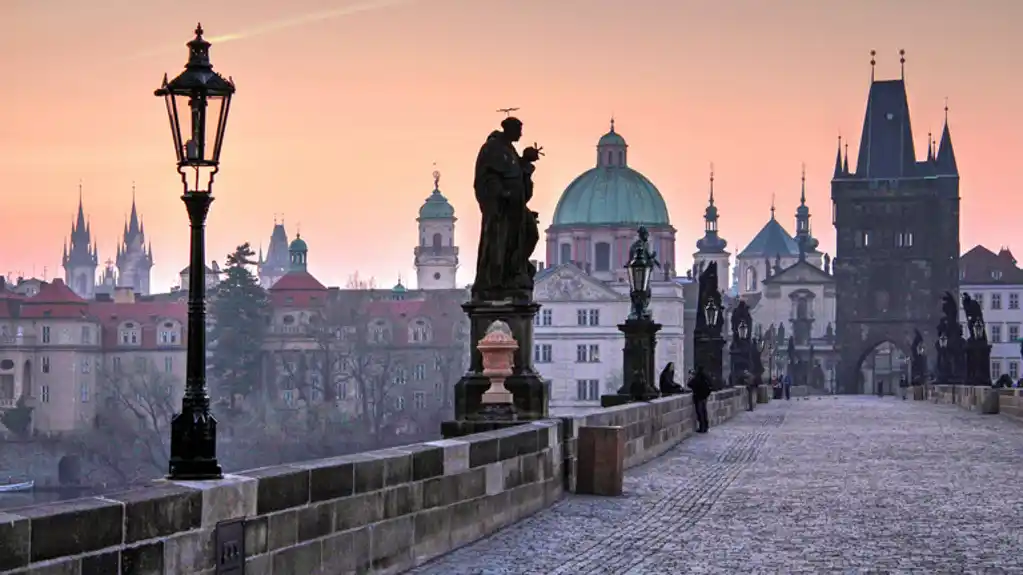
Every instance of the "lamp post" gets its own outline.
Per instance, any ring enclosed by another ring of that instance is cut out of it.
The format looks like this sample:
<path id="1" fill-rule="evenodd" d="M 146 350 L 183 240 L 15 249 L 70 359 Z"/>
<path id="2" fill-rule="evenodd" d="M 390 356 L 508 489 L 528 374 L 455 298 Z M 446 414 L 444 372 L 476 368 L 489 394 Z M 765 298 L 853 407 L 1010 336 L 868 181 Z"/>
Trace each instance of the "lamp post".
<path id="1" fill-rule="evenodd" d="M 656 263 L 656 255 L 649 249 L 647 229 L 639 227 L 638 238 L 630 249 L 630 258 L 626 266 L 627 276 L 630 286 L 631 309 L 626 321 L 618 326 L 625 338 L 623 353 L 623 384 L 616 394 L 601 395 L 601 406 L 609 407 L 633 401 L 648 401 L 660 395 L 654 384 L 656 333 L 661 329 L 661 325 L 653 321 L 649 306 L 651 297 L 650 284 L 653 268 Z"/>
<path id="2" fill-rule="evenodd" d="M 216 419 L 211 415 L 206 383 L 205 243 L 205 222 L 212 199 L 212 184 L 218 168 L 231 100 L 235 90 L 234 82 L 214 72 L 209 57 L 210 43 L 203 38 L 203 30 L 200 24 L 195 31 L 195 38 L 188 43 L 189 57 L 183 72 L 170 81 L 165 73 L 161 87 L 154 94 L 164 99 L 170 124 L 178 169 L 184 189 L 183 199 L 190 222 L 190 242 L 186 384 L 181 411 L 172 418 L 169 478 L 180 480 L 205 480 L 222 478 L 222 471 L 216 457 Z"/>

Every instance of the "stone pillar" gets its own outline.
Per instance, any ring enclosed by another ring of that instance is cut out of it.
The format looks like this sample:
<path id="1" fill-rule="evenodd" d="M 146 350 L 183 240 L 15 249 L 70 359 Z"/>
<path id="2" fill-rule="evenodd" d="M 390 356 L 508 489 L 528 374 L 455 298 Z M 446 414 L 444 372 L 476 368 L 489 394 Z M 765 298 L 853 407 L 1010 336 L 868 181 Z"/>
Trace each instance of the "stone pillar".
<path id="1" fill-rule="evenodd" d="M 582 494 L 609 496 L 617 496 L 622 494 L 623 488 L 625 453 L 625 430 L 621 427 L 585 427 L 580 427 L 577 441 L 576 480 L 576 492 Z"/>
<path id="2" fill-rule="evenodd" d="M 655 360 L 656 334 L 663 326 L 648 319 L 628 319 L 625 323 L 618 326 L 625 336 L 625 344 L 623 352 L 623 386 L 614 394 L 602 395 L 601 400 L 602 407 L 609 407 L 635 401 L 648 401 L 660 396 L 655 382 L 656 374 Z"/>

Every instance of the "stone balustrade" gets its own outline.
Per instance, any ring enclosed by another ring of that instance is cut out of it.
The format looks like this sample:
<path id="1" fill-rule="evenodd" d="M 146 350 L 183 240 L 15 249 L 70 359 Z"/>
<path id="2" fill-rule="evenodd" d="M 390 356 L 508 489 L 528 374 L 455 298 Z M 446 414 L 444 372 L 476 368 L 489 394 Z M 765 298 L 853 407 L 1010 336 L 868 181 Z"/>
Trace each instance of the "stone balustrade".
<path id="1" fill-rule="evenodd" d="M 625 467 L 646 462 L 678 444 L 696 429 L 692 399 L 688 394 L 619 406 L 577 416 L 526 423 L 497 431 L 315 461 L 257 469 L 227 476 L 218 482 L 157 481 L 125 492 L 0 512 L 0 573 L 11 575 L 73 574 L 132 575 L 138 574 L 211 575 L 244 565 L 246 575 L 275 575 L 329 573 L 398 573 L 490 534 L 553 503 L 575 487 L 575 445 L 583 426 L 622 426 L 625 431 Z M 714 393 L 707 406 L 711 425 L 720 424 L 745 408 L 744 389 L 730 389 Z"/>
<path id="2" fill-rule="evenodd" d="M 999 398 L 999 413 L 1022 423 L 1023 423 L 1023 389 L 1017 388 L 1002 388 L 997 390 Z"/>
<path id="3" fill-rule="evenodd" d="M 999 389 L 988 386 L 940 385 L 926 385 L 926 396 L 934 403 L 955 405 L 971 411 L 979 411 L 985 414 L 997 414 L 1001 412 L 1001 397 Z"/>

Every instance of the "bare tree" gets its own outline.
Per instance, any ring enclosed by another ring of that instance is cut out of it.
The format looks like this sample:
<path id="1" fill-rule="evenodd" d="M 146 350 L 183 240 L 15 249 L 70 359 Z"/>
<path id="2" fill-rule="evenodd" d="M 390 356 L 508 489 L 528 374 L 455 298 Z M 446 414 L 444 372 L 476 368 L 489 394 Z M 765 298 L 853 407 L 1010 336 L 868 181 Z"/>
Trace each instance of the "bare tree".
<path id="1" fill-rule="evenodd" d="M 170 424 L 181 396 L 181 381 L 170 374 L 158 371 L 149 362 L 135 366 L 131 369 L 103 368 L 97 375 L 97 385 L 103 391 L 94 398 L 97 403 L 92 430 L 76 438 L 73 442 L 85 458 L 93 463 L 96 469 L 106 471 L 113 482 L 126 485 L 154 478 L 166 471 L 169 454 Z"/>
<path id="2" fill-rule="evenodd" d="M 362 279 L 358 271 L 357 271 L 350 275 L 346 283 L 346 289 L 351 290 L 369 290 L 376 289 L 376 283 L 375 278 L 371 277 L 366 279 Z"/>

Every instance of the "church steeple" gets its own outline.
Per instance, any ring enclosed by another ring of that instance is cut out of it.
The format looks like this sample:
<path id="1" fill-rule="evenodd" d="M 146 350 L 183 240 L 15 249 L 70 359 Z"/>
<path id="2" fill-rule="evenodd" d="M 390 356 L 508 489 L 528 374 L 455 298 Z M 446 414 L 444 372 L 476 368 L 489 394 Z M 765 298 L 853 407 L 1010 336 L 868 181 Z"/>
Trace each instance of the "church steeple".
<path id="1" fill-rule="evenodd" d="M 804 252 L 814 252 L 819 244 L 818 240 L 814 239 L 811 232 L 810 221 L 811 216 L 810 211 L 806 203 L 806 173 L 805 164 L 802 166 L 801 179 L 800 203 L 796 211 L 795 217 L 796 221 L 796 238 L 797 243 L 800 247 L 801 259 Z"/>
<path id="2" fill-rule="evenodd" d="M 935 159 L 937 172 L 939 175 L 958 176 L 959 174 L 953 146 L 950 133 L 948 118 L 948 106 L 946 102 L 945 109 L 945 118 L 943 130 Z"/>
<path id="3" fill-rule="evenodd" d="M 84 212 L 83 192 L 81 182 L 79 188 L 79 199 L 76 216 L 71 228 L 69 241 L 65 240 L 62 258 L 62 263 L 65 273 L 65 282 L 79 296 L 88 299 L 93 297 L 95 289 L 95 277 L 98 264 L 98 255 L 91 234 L 91 229 Z"/>
<path id="4" fill-rule="evenodd" d="M 290 272 L 307 272 L 307 260 L 308 248 L 306 242 L 301 239 L 300 233 L 296 233 L 296 239 L 289 245 L 290 267 Z"/>
<path id="5" fill-rule="evenodd" d="M 708 205 L 705 211 L 705 233 L 704 237 L 698 240 L 696 244 L 699 253 L 719 253 L 724 251 L 728 242 L 719 236 L 718 225 L 718 210 L 715 205 L 714 192 L 714 169 L 712 163 L 709 180 L 709 196 Z"/>
<path id="6" fill-rule="evenodd" d="M 143 224 L 137 208 L 135 183 L 132 183 L 132 198 L 130 214 L 126 219 L 121 240 L 118 244 L 116 262 L 118 271 L 117 278 L 120 286 L 132 288 L 135 293 L 145 295 L 150 294 L 150 274 L 153 262 L 151 245 L 147 246 Z"/>

